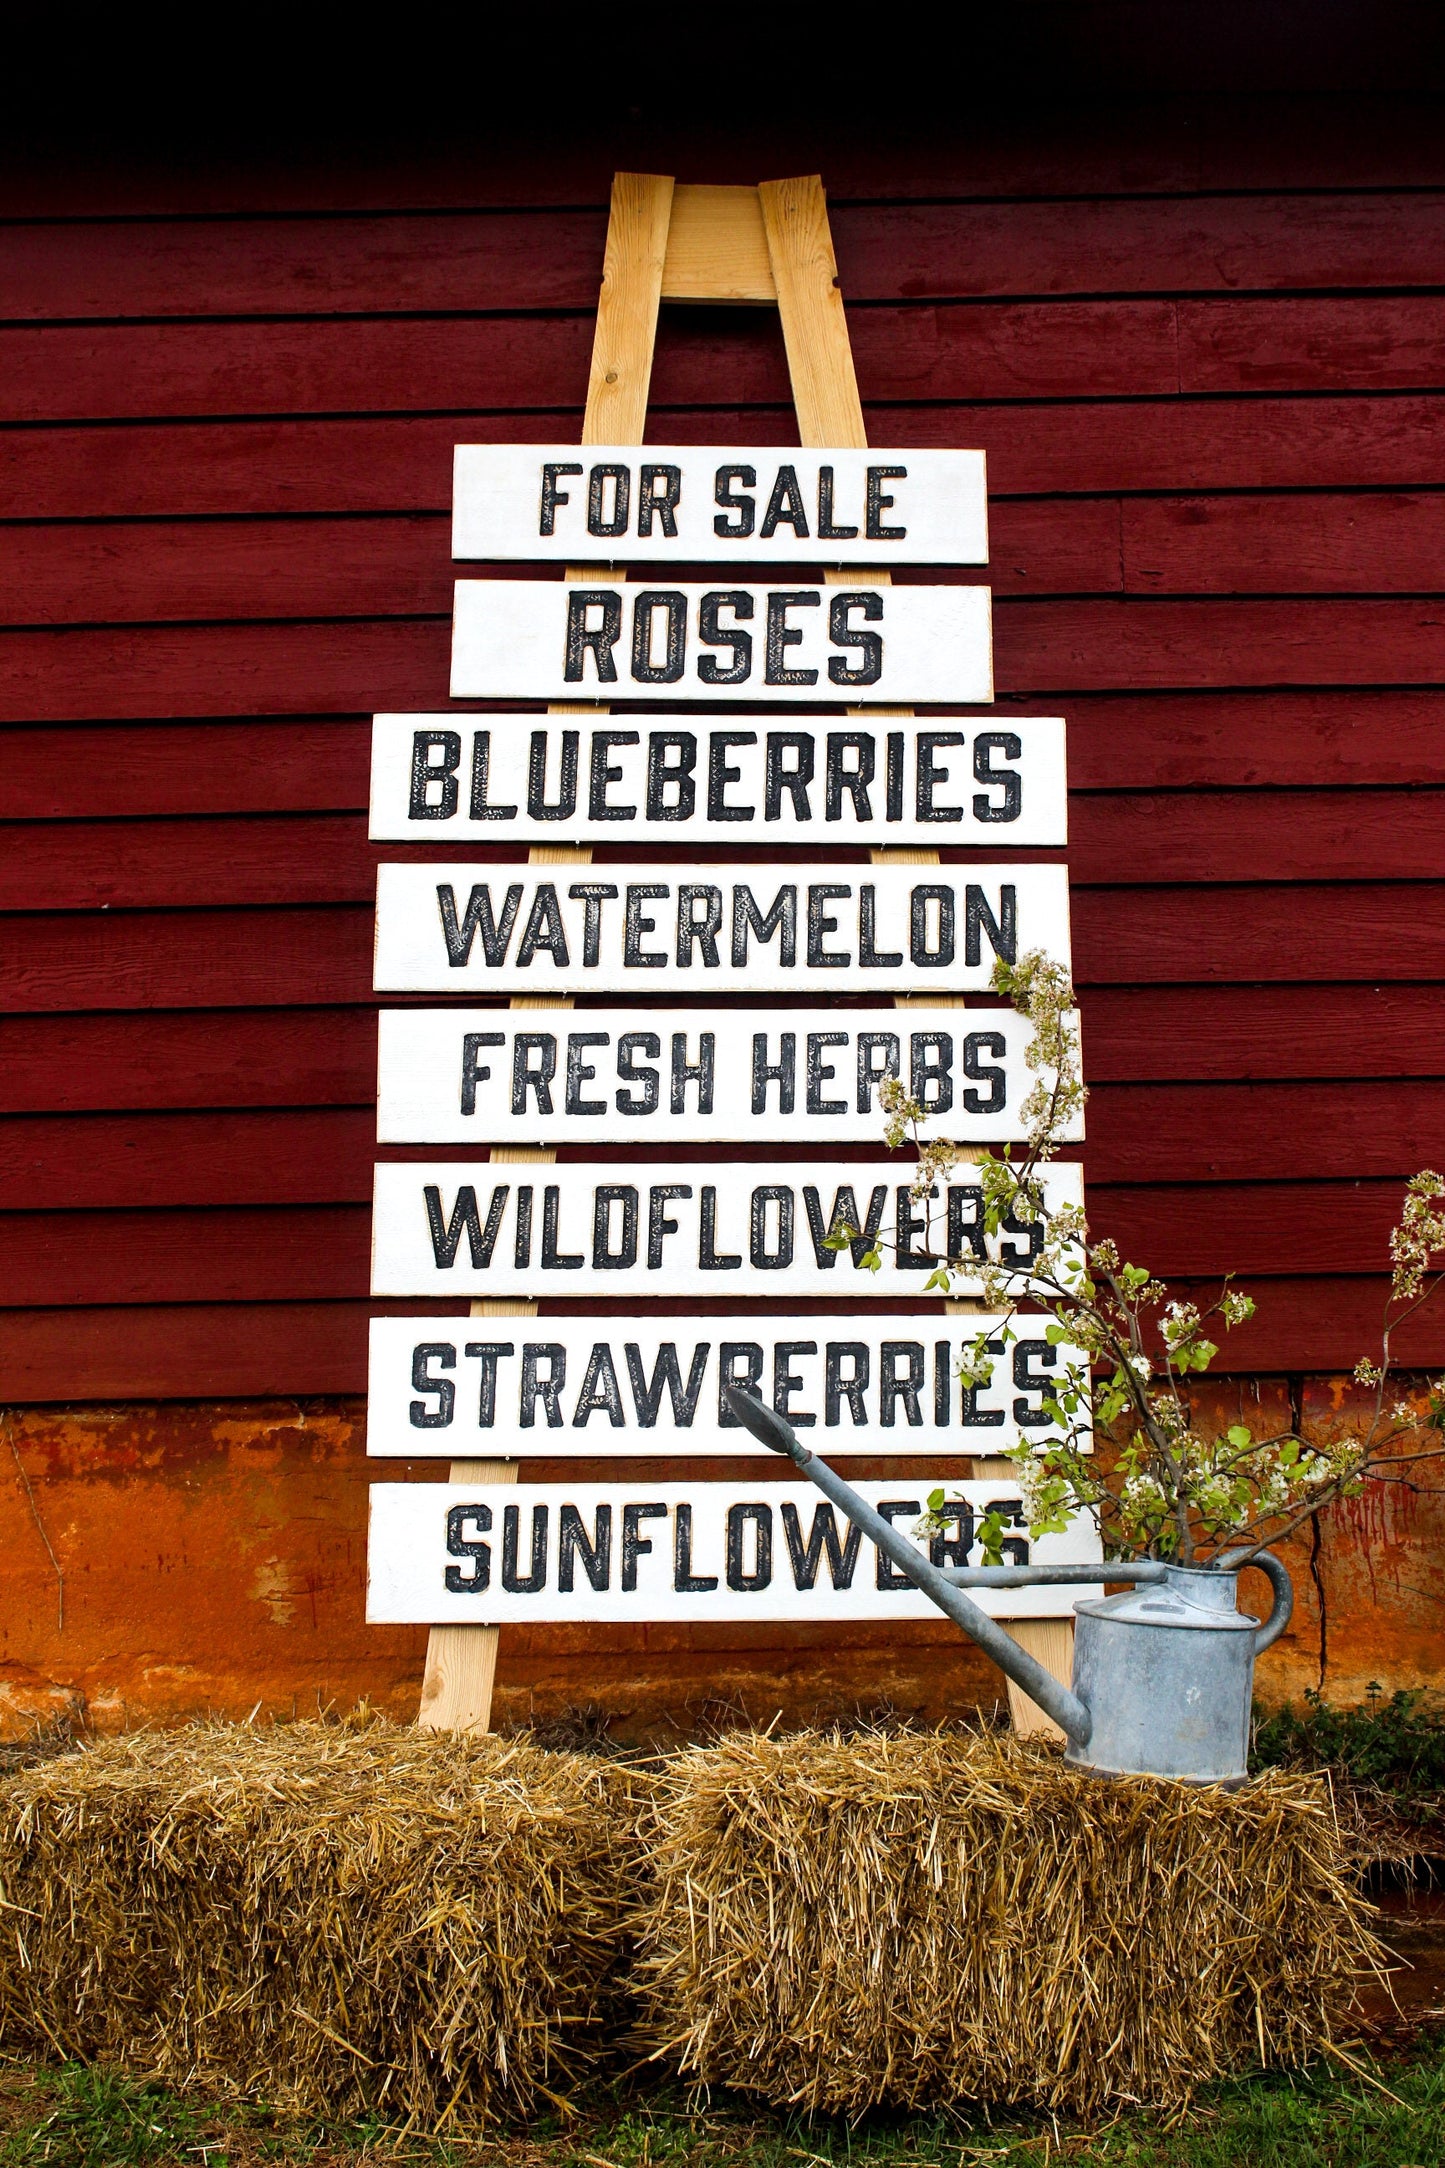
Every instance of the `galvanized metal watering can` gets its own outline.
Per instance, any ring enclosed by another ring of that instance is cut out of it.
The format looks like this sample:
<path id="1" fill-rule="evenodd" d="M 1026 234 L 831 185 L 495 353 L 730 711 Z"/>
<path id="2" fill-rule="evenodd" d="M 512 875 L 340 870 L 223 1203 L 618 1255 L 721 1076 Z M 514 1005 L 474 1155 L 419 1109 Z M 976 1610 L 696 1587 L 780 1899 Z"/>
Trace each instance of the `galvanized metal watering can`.
<path id="1" fill-rule="evenodd" d="M 1250 1556 L 1273 1584 L 1273 1607 L 1263 1624 L 1235 1608 L 1239 1553 L 1225 1553 L 1204 1569 L 1155 1562 L 940 1569 L 800 1441 L 788 1423 L 749 1392 L 730 1386 L 726 1395 L 735 1417 L 761 1442 L 792 1460 L 836 1507 L 1059 1725 L 1067 1737 L 1066 1761 L 1095 1775 L 1150 1774 L 1197 1783 L 1237 1783 L 1245 1778 L 1254 1658 L 1283 1632 L 1293 1610 L 1293 1588 L 1284 1564 L 1265 1551 Z M 1063 1686 L 964 1593 L 963 1589 L 1098 1584 L 1108 1581 L 1135 1584 L 1120 1595 L 1077 1603 L 1072 1690 Z"/>

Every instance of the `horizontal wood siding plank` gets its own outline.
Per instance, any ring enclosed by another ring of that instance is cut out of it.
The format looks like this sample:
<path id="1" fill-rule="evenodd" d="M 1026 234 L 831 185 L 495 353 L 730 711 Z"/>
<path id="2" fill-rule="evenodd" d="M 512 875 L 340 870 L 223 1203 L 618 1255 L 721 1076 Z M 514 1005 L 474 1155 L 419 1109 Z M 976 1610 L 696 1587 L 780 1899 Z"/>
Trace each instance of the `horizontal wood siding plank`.
<path id="1" fill-rule="evenodd" d="M 1068 759 L 1078 823 L 1085 793 L 1155 789 L 1383 786 L 1445 783 L 1445 692 L 1351 690 L 1333 692 L 1077 695 L 1067 701 Z M 239 718 L 202 723 L 118 723 L 0 728 L 0 818 L 20 821 L 365 810 L 368 792 L 370 719 L 299 716 L 284 718 Z M 989 712 L 1005 721 L 1014 706 L 1038 709 L 1014 694 Z"/>
<path id="2" fill-rule="evenodd" d="M 592 340 L 590 316 L 369 319 L 0 329 L 0 422 L 404 412 L 480 407 L 582 408 Z M 1179 389 L 1174 304 L 1159 300 L 859 310 L 850 325 L 860 381 L 870 399 L 1031 398 L 1170 395 Z M 654 394 L 662 406 L 787 401 L 786 365 L 777 324 L 722 323 L 715 316 L 663 321 L 654 370 Z M 1415 353 L 1429 333 L 1423 321 L 1408 352 Z"/>
<path id="3" fill-rule="evenodd" d="M 1400 493 L 1332 495 L 1321 492 L 1302 496 L 1207 497 L 1128 500 L 1120 506 L 1123 590 L 1131 594 L 1207 595 L 1212 594 L 1429 593 L 1445 590 L 1445 494 Z M 1050 577 L 1053 564 L 1041 559 L 1041 576 Z"/>
<path id="4" fill-rule="evenodd" d="M 480 211 L 347 218 L 234 219 L 166 225 L 144 220 L 0 225 L 0 307 L 7 322 L 287 316 L 351 316 L 580 309 L 594 304 L 607 220 L 599 208 Z M 843 289 L 853 303 L 1048 296 L 1437 286 L 1445 253 L 1445 209 L 1438 194 L 1415 193 L 1014 203 L 838 205 L 831 220 Z"/>
<path id="5" fill-rule="evenodd" d="M 1106 492 L 1438 486 L 1445 482 L 1445 395 L 1430 392 L 1381 396 L 1155 398 L 1122 405 L 1080 397 L 1016 405 L 982 402 L 971 387 L 947 405 L 879 404 L 868 409 L 871 442 L 907 447 L 983 446 L 994 497 Z M 580 416 L 460 410 L 456 413 L 171 423 L 115 422 L 106 427 L 37 426 L 0 437 L 6 516 L 19 519 L 80 519 L 249 515 L 450 512 L 452 451 L 458 442 L 526 442 L 551 429 L 574 434 Z M 742 410 L 718 401 L 690 408 L 650 407 L 649 432 L 654 441 L 790 444 L 797 438 L 791 408 L 782 399 Z M 484 401 L 486 386 L 477 385 L 468 404 Z"/>
<path id="6" fill-rule="evenodd" d="M 376 1082 L 376 1025 L 369 1008 L 345 1009 L 208 1010 L 25 1016 L 0 1018 L 0 1114 L 215 1108 L 369 1106 Z M 1227 986 L 1214 988 L 1090 989 L 1083 1000 L 1085 1070 L 1092 1085 L 1277 1080 L 1445 1077 L 1445 1004 L 1434 987 Z"/>
<path id="7" fill-rule="evenodd" d="M 448 613 L 458 569 L 450 555 L 449 524 L 441 515 L 334 519 L 0 525 L 0 625 L 19 626 L 432 615 Z M 989 567 L 959 572 L 930 570 L 929 579 L 989 584 L 996 596 L 1429 594 L 1445 591 L 1445 495 L 1399 492 L 1139 500 L 1005 501 L 992 511 Z M 467 577 L 508 577 L 513 569 L 467 566 Z"/>
<path id="8" fill-rule="evenodd" d="M 1445 680 L 1445 603 L 1432 600 L 1169 600 L 1029 601 L 1001 599 L 995 617 L 995 667 L 1003 689 L 1062 695 L 1071 690 L 1387 685 L 1433 685 Z"/>
<path id="9" fill-rule="evenodd" d="M 850 325 L 860 384 L 870 403 L 978 399 L 1145 398 L 1187 393 L 1422 391 L 1445 387 L 1445 296 L 1373 296 L 1366 308 L 1341 297 L 891 305 L 855 310 Z M 581 408 L 591 341 L 590 316 L 426 318 L 19 327 L 0 329 L 0 423 L 431 411 L 486 407 Z M 659 406 L 782 403 L 788 395 L 780 335 L 744 324 L 696 330 L 680 319 L 660 334 L 654 380 Z"/>
<path id="10" fill-rule="evenodd" d="M 377 863 L 435 861 L 441 845 L 368 843 L 364 816 L 358 814 L 70 823 L 0 823 L 0 911 L 130 909 L 367 902 L 374 899 Z M 1445 861 L 1445 788 L 1400 791 L 1243 791 L 1076 794 L 1071 802 L 1068 865 L 1073 887 L 1117 886 L 1125 869 L 1131 884 L 1310 881 L 1324 871 L 1332 880 L 1365 881 L 1386 868 L 1395 880 L 1431 880 Z M 474 864 L 504 865 L 521 857 L 518 845 L 470 845 L 463 855 Z M 688 862 L 697 847 L 670 843 L 645 847 L 660 862 Z M 1016 854 L 1020 862 L 1058 862 L 1061 852 L 1033 850 Z M 603 849 L 598 857 L 636 857 L 636 841 Z M 744 857 L 750 847 L 777 858 L 765 835 L 736 846 Z M 944 851 L 948 861 L 993 855 L 983 845 L 967 853 Z M 793 857 L 792 872 L 807 878 L 807 859 Z"/>
<path id="11" fill-rule="evenodd" d="M 1382 983 L 1445 977 L 1445 883 L 1300 883 L 1294 885 L 1079 889 L 1072 905 L 1075 973 L 1079 986 L 1180 985 L 1363 980 Z M 0 1014 L 90 1010 L 370 1003 L 373 912 L 364 906 L 11 915 L 0 943 Z"/>
<path id="12" fill-rule="evenodd" d="M 364 1299 L 368 1289 L 371 1215 L 366 1205 L 323 1205 L 12 1212 L 0 1217 L 0 1307 L 49 1307 L 64 1303 L 311 1300 Z M 1116 1238 L 1127 1256 L 1165 1275 L 1292 1274 L 1306 1262 L 1317 1273 L 1369 1273 L 1381 1267 L 1402 1194 L 1398 1180 L 1142 1187 L 1090 1183 L 1089 1202 L 1092 1229 Z"/>
<path id="13" fill-rule="evenodd" d="M 437 707 L 447 680 L 451 623 L 438 619 L 0 632 L 0 723 L 289 713 L 344 714 Z M 1445 604 L 1424 600 L 1012 600 L 1002 596 L 995 611 L 995 660 L 1000 694 L 1060 700 L 1089 691 L 1440 685 L 1445 679 Z"/>
<path id="14" fill-rule="evenodd" d="M 0 1019 L 0 1113 L 78 1113 L 101 1109 L 354 1106 L 371 1103 L 376 1086 L 377 1024 L 368 1009 L 293 1009 L 91 1014 Z"/>
<path id="15" fill-rule="evenodd" d="M 46 1112 L 0 1118 L 0 1211 L 110 1210 L 140 1207 L 370 1203 L 377 1149 L 370 1091 L 361 1105 L 329 1108 L 83 1114 Z M 1418 1167 L 1423 1138 L 1445 1136 L 1445 1081 L 1096 1085 L 1090 1096 L 1084 1158 L 1091 1193 L 1099 1183 L 1249 1182 L 1263 1167 L 1277 1181 L 1405 1177 Z M 628 1167 L 669 1164 L 669 1146 L 640 1138 L 625 1155 Z M 435 1157 L 425 1146 L 383 1148 L 387 1160 Z M 580 1145 L 562 1150 L 565 1159 L 617 1158 Z M 862 1126 L 877 1148 L 882 1118 Z"/>
<path id="16" fill-rule="evenodd" d="M 132 1304 L 0 1310 L 0 1397 L 12 1404 L 163 1398 L 226 1399 L 276 1395 L 361 1394 L 366 1390 L 366 1320 L 375 1311 L 419 1313 L 422 1306 L 350 1300 L 311 1302 Z M 1349 1370 L 1362 1353 L 1376 1349 L 1388 1282 L 1382 1275 L 1294 1276 L 1271 1278 L 1253 1319 L 1227 1336 L 1213 1369 L 1221 1375 Z M 1402 1365 L 1438 1367 L 1445 1362 L 1445 1324 L 1437 1305 L 1407 1325 L 1397 1341 Z M 1211 1300 L 1218 1283 L 1178 1283 L 1179 1294 Z"/>

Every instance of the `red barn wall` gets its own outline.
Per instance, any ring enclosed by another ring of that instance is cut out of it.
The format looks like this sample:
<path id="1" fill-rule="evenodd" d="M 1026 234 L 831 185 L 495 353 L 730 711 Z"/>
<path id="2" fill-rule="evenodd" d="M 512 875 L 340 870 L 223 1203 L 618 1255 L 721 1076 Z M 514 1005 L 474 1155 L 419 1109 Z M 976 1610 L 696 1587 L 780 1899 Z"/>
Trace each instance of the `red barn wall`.
<path id="1" fill-rule="evenodd" d="M 0 1389 L 11 1410 L 0 1468 L 0 1717 L 83 1698 L 104 1719 L 357 1699 L 413 1706 L 425 1635 L 364 1627 L 364 1375 L 375 1030 L 369 974 L 374 863 L 365 820 L 370 712 L 447 704 L 450 456 L 457 440 L 568 439 L 580 426 L 611 169 L 621 163 L 708 181 L 823 170 L 870 434 L 878 444 L 985 446 L 989 458 L 999 708 L 1068 716 L 1075 955 L 1092 1098 L 1085 1160 L 1094 1225 L 1187 1287 L 1236 1270 L 1260 1305 L 1226 1350 L 1223 1395 L 1336 1421 L 1356 1357 L 1375 1348 L 1402 1177 L 1441 1155 L 1445 1099 L 1445 136 L 1433 111 L 1379 99 L 1342 105 L 1152 104 L 886 141 L 837 126 L 779 143 L 573 137 L 449 153 L 236 161 L 11 161 L 0 182 Z M 885 1699 L 933 1710 L 993 1692 L 988 1670 L 941 1633 L 749 1629 L 511 1634 L 501 1663 L 505 1714 L 593 1701 L 680 1721 L 712 1696 L 793 1711 Z M 1276 1687 L 1315 1683 L 1324 1645 L 1332 1690 L 1435 1678 L 1442 1648 L 1438 1501 L 1382 1491 L 1300 1551 L 1301 1621 L 1271 1659 Z M 780 335 L 765 311 L 664 311 L 650 433 L 671 441 L 794 441 Z M 1396 1348 L 1409 1366 L 1445 1363 L 1445 1309 Z"/>

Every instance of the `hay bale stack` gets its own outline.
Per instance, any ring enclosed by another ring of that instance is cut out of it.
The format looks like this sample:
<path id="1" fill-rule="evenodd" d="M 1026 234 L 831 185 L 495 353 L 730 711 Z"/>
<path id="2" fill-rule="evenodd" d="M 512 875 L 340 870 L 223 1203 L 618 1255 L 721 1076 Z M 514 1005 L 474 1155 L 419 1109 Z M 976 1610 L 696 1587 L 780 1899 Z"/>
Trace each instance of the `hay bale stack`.
<path id="1" fill-rule="evenodd" d="M 355 1728 L 305 1724 L 259 1731 L 230 1725 L 116 1739 L 15 1775 L 0 1791 L 0 2038 L 9 2049 L 119 2062 L 176 2084 L 198 2082 L 307 2114 L 379 2110 L 392 2122 L 433 2129 L 455 2115 L 514 2110 L 567 2093 L 605 2015 L 631 1867 L 626 1800 L 618 1774 L 596 1760 L 488 1737 L 472 1740 L 381 1724 Z"/>
<path id="2" fill-rule="evenodd" d="M 1114 2101 L 1178 2104 L 1203 2082 L 1259 2061 L 1301 2061 L 1333 2033 L 1359 1973 L 1380 1963 L 1363 1906 L 1346 1871 L 1325 1785 L 1276 1771 L 1231 1794 L 1148 1779 L 1104 1782 L 1073 1774 L 1047 1749 L 1006 1738 L 900 1734 L 858 1737 L 741 1735 L 676 1758 L 643 1824 L 652 1880 L 636 1922 L 649 2045 L 690 2075 L 812 2110 L 858 2112 L 881 2101 L 920 2106 L 966 2097 L 1091 2112 Z"/>

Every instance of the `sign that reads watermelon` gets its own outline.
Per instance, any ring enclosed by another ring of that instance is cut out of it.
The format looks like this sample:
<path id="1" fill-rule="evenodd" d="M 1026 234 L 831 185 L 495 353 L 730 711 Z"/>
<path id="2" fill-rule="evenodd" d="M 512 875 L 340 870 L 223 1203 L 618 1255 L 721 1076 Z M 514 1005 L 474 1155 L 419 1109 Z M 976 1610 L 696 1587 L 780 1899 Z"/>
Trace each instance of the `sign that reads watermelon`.
<path id="1" fill-rule="evenodd" d="M 523 993 L 778 992 L 987 992 L 996 958 L 1012 961 L 1036 948 L 1066 964 L 1070 955 L 1067 871 L 1062 865 L 937 867 L 809 868 L 807 875 L 767 865 L 697 866 L 614 864 L 570 868 L 439 863 L 379 866 L 374 983 L 378 990 Z"/>

